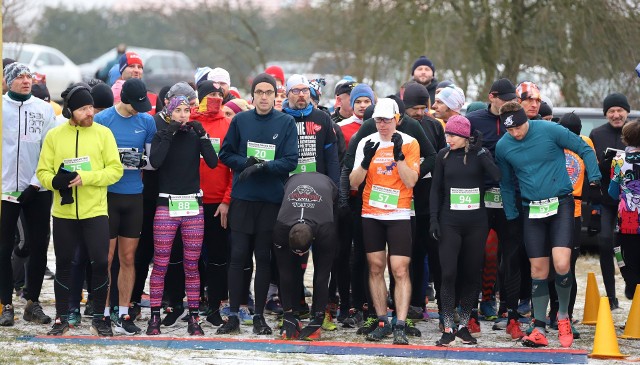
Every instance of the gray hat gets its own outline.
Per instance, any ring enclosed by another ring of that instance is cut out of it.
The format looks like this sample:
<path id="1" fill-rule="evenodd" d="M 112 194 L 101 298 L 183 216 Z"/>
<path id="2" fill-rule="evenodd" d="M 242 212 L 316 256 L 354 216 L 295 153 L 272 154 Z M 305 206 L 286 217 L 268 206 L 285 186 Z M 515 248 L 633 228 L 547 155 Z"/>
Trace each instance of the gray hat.
<path id="1" fill-rule="evenodd" d="M 178 82 L 172 86 L 169 90 L 166 95 L 166 99 L 170 100 L 173 96 L 181 95 L 186 96 L 189 101 L 191 101 L 197 98 L 196 92 L 188 83 L 184 82 Z"/>
<path id="2" fill-rule="evenodd" d="M 12 83 L 15 79 L 21 75 L 26 74 L 31 74 L 31 72 L 27 65 L 17 62 L 13 62 L 15 63 L 8 64 L 4 70 L 4 79 L 8 87 L 10 88 Z"/>

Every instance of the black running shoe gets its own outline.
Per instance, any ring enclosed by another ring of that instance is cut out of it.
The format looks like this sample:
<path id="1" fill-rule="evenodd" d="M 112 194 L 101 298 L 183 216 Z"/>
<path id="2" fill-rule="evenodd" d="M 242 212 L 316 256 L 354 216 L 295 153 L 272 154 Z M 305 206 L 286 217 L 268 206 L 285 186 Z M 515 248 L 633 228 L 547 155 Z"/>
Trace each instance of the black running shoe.
<path id="1" fill-rule="evenodd" d="M 192 336 L 204 336 L 204 332 L 201 327 L 199 323 L 199 317 L 197 316 L 192 315 L 188 316 L 188 334 Z"/>
<path id="2" fill-rule="evenodd" d="M 396 345 L 408 345 L 409 343 L 405 330 L 406 326 L 399 326 L 395 325 L 393 329 L 393 344 Z"/>
<path id="3" fill-rule="evenodd" d="M 354 308 L 349 309 L 349 314 L 347 318 L 342 322 L 343 326 L 343 327 L 350 328 L 358 328 L 362 326 L 363 322 L 363 317 L 362 312 Z"/>
<path id="4" fill-rule="evenodd" d="M 146 334 L 150 336 L 153 335 L 160 335 L 161 333 L 160 327 L 161 325 L 160 315 L 158 314 L 152 314 L 148 322 L 148 328 L 147 326 Z"/>
<path id="5" fill-rule="evenodd" d="M 142 330 L 136 326 L 131 316 L 127 314 L 128 315 L 123 315 L 118 318 L 114 323 L 115 327 L 115 332 L 120 334 L 127 335 L 133 335 L 141 333 Z"/>
<path id="6" fill-rule="evenodd" d="M 379 321 L 378 323 L 378 327 L 376 328 L 370 333 L 365 337 L 369 341 L 380 341 L 384 339 L 386 337 L 392 334 L 393 330 L 392 331 L 392 326 L 388 323 L 383 322 Z"/>
<path id="7" fill-rule="evenodd" d="M 41 304 L 38 302 L 28 301 L 26 306 L 24 310 L 23 319 L 26 321 L 41 324 L 47 324 L 51 322 L 51 318 L 44 313 Z"/>
<path id="8" fill-rule="evenodd" d="M 467 327 L 463 327 L 463 328 L 457 330 L 455 334 L 456 337 L 461 339 L 463 344 L 469 344 L 473 345 L 477 344 L 477 339 L 472 336 L 469 331 Z"/>
<path id="9" fill-rule="evenodd" d="M 283 339 L 289 340 L 298 339 L 301 328 L 300 330 L 300 324 L 298 320 L 292 312 L 285 312 L 283 316 L 283 320 L 280 333 Z"/>
<path id="10" fill-rule="evenodd" d="M 94 335 L 102 337 L 108 337 L 113 336 L 110 320 L 106 319 L 105 317 L 99 318 L 94 317 L 90 328 L 90 332 Z"/>
<path id="11" fill-rule="evenodd" d="M 7 304 L 2 306 L 2 313 L 0 316 L 0 326 L 12 326 L 14 325 L 15 317 L 14 308 L 11 304 Z"/>
<path id="12" fill-rule="evenodd" d="M 369 316 L 364 323 L 362 327 L 358 328 L 358 329 L 356 333 L 360 335 L 367 335 L 375 330 L 378 326 L 378 318 Z"/>
<path id="13" fill-rule="evenodd" d="M 142 319 L 141 318 L 141 307 L 139 303 L 133 302 L 132 302 L 130 307 L 129 308 L 129 315 L 134 321 Z"/>
<path id="14" fill-rule="evenodd" d="M 416 321 L 420 321 L 424 320 L 424 313 L 422 308 L 414 306 L 409 306 L 408 312 L 407 314 L 407 318 Z"/>
<path id="15" fill-rule="evenodd" d="M 47 332 L 47 335 L 52 336 L 64 336 L 69 330 L 69 325 L 67 320 L 59 317 L 54 321 L 54 323 L 51 330 Z"/>
<path id="16" fill-rule="evenodd" d="M 414 322 L 410 319 L 406 319 L 405 332 L 407 336 L 417 337 L 421 337 L 421 331 L 417 328 L 415 326 Z"/>
<path id="17" fill-rule="evenodd" d="M 162 321 L 162 325 L 166 327 L 173 327 L 179 319 L 183 317 L 185 313 L 184 307 L 181 305 L 173 307 L 167 307 L 165 311 L 166 311 L 166 315 Z"/>
<path id="18" fill-rule="evenodd" d="M 272 334 L 272 330 L 268 325 L 263 315 L 256 314 L 253 318 L 253 333 L 259 335 L 270 335 Z"/>
<path id="19" fill-rule="evenodd" d="M 222 318 L 219 310 L 214 310 L 216 311 L 212 311 L 208 316 L 207 314 L 206 321 L 208 322 L 212 325 L 216 327 L 217 327 L 225 323 Z"/>
<path id="20" fill-rule="evenodd" d="M 444 333 L 443 331 L 441 338 L 437 341 L 436 342 L 436 346 L 445 347 L 453 346 L 455 344 L 456 340 L 456 336 L 451 332 L 449 332 L 445 331 Z"/>
<path id="21" fill-rule="evenodd" d="M 227 322 L 217 329 L 216 334 L 239 334 L 240 332 L 240 324 L 239 319 L 237 315 L 232 315 L 234 316 L 229 316 Z"/>

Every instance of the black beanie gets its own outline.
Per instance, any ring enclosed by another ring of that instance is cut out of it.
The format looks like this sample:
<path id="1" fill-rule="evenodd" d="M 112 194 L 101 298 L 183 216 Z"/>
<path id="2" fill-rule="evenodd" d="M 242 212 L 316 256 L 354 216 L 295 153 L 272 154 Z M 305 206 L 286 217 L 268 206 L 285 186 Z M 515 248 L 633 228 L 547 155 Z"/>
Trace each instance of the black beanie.
<path id="1" fill-rule="evenodd" d="M 72 94 L 70 99 L 66 102 L 68 107 L 72 112 L 83 107 L 87 105 L 94 105 L 94 102 L 90 92 L 86 89 L 79 89 Z"/>
<path id="2" fill-rule="evenodd" d="M 205 80 L 198 83 L 197 87 L 197 91 L 199 102 L 200 102 L 209 94 L 213 92 L 218 92 L 222 94 L 223 94 L 223 89 L 220 87 L 215 87 L 214 82 L 211 80 Z"/>
<path id="3" fill-rule="evenodd" d="M 373 103 L 366 108 L 364 113 L 363 116 L 363 121 L 365 121 L 372 118 L 374 111 L 375 107 Z"/>
<path id="4" fill-rule="evenodd" d="M 264 82 L 271 84 L 273 87 L 274 92 L 276 91 L 277 87 L 276 81 L 274 77 L 270 75 L 265 73 L 261 73 L 255 77 L 252 83 L 251 90 L 251 96 L 254 97 L 254 91 L 257 84 Z"/>
<path id="5" fill-rule="evenodd" d="M 411 83 L 406 86 L 403 96 L 403 100 L 404 104 L 407 109 L 411 108 L 417 105 L 421 105 L 428 106 L 430 96 L 428 91 L 425 86 L 418 83 Z"/>
<path id="6" fill-rule="evenodd" d="M 578 135 L 580 134 L 582 127 L 581 121 L 580 117 L 573 112 L 567 113 L 562 116 L 559 121 L 559 124 L 570 130 L 572 132 Z"/>
<path id="7" fill-rule="evenodd" d="M 620 93 L 612 93 L 605 98 L 603 102 L 603 112 L 606 116 L 608 109 L 615 106 L 620 107 L 624 109 L 629 113 L 631 109 L 626 96 Z"/>
<path id="8" fill-rule="evenodd" d="M 539 112 L 538 112 L 540 116 L 544 118 L 546 116 L 552 115 L 553 114 L 551 106 L 547 103 L 546 102 L 542 102 L 540 105 Z"/>
<path id="9" fill-rule="evenodd" d="M 113 106 L 114 102 L 114 97 L 111 89 L 108 85 L 103 83 L 99 83 L 94 86 L 91 90 L 91 95 L 93 98 L 95 108 L 105 109 Z"/>
<path id="10" fill-rule="evenodd" d="M 427 66 L 432 69 L 433 74 L 435 75 L 435 67 L 432 61 L 425 56 L 421 56 L 417 59 L 416 59 L 412 67 L 411 74 L 412 76 L 418 66 Z"/>
<path id="11" fill-rule="evenodd" d="M 404 103 L 400 97 L 392 94 L 386 97 L 389 98 L 395 101 L 398 106 L 399 113 L 401 117 L 404 115 L 406 109 Z"/>
<path id="12" fill-rule="evenodd" d="M 50 102 L 50 94 L 48 88 L 43 84 L 33 84 L 31 93 L 36 97 L 44 101 L 49 102 Z"/>

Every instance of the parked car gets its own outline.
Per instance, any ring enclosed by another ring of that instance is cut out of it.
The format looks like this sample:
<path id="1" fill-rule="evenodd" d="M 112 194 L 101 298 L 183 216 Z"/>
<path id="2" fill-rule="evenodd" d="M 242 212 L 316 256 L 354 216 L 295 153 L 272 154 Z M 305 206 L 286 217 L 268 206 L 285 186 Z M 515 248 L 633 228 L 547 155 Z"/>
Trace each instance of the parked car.
<path id="1" fill-rule="evenodd" d="M 128 46 L 126 50 L 137 53 L 142 59 L 144 66 L 143 80 L 149 90 L 158 93 L 163 86 L 170 86 L 180 81 L 193 81 L 195 69 L 190 59 L 182 52 L 168 50 L 152 49 Z M 103 68 L 106 64 L 117 56 L 116 48 L 115 47 L 88 63 L 82 64 L 79 66 L 81 70 L 83 79 L 88 80 L 95 77 L 97 71 Z"/>
<path id="2" fill-rule="evenodd" d="M 26 43 L 3 43 L 3 58 L 11 58 L 28 66 L 32 72 L 36 72 L 46 76 L 46 84 L 51 96 L 51 100 L 62 101 L 61 93 L 71 84 L 82 81 L 82 77 L 79 67 L 73 63 L 70 59 L 57 49 L 42 45 Z"/>

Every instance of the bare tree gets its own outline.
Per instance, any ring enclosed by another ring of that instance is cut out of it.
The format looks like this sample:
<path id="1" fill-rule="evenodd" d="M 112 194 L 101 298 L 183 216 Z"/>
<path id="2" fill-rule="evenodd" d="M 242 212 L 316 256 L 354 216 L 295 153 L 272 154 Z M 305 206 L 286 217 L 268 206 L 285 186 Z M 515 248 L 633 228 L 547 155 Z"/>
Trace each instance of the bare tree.
<path id="1" fill-rule="evenodd" d="M 28 41 L 35 28 L 35 22 L 33 22 L 30 15 L 32 11 L 33 1 L 21 0 L 5 0 L 1 2 L 2 16 L 3 41 L 20 43 Z"/>

